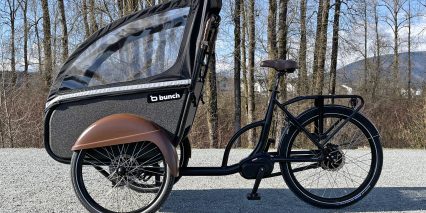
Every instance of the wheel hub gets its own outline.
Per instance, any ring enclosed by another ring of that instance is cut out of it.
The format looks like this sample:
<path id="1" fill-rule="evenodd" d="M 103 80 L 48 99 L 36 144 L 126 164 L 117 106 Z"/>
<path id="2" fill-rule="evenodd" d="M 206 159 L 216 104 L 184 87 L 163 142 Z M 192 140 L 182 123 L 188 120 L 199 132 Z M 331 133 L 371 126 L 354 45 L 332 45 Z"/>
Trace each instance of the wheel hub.
<path id="1" fill-rule="evenodd" d="M 137 160 L 131 156 L 124 154 L 120 155 L 113 159 L 109 168 L 111 176 L 110 179 L 113 183 L 117 184 L 118 187 L 125 186 L 129 182 L 138 177 L 138 170 L 139 164 Z"/>
<path id="2" fill-rule="evenodd" d="M 324 151 L 324 159 L 321 163 L 321 167 L 325 170 L 332 171 L 337 171 L 341 169 L 344 166 L 345 162 L 345 156 L 343 152 L 339 146 L 334 144 L 327 144 Z"/>
<path id="3" fill-rule="evenodd" d="M 119 167 L 118 167 L 116 171 L 118 175 L 123 176 L 126 174 L 126 168 L 121 166 Z"/>

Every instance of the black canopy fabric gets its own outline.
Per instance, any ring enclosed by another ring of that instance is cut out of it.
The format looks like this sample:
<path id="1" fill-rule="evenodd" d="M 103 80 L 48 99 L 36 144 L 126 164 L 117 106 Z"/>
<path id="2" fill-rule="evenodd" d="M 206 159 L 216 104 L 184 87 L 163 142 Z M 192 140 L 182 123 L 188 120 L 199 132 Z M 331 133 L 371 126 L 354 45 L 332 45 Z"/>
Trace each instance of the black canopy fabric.
<path id="1" fill-rule="evenodd" d="M 172 1 L 146 9 L 122 18 L 106 26 L 91 36 L 75 50 L 61 69 L 50 91 L 49 100 L 63 94 L 67 94 L 110 87 L 115 87 L 191 79 L 198 45 L 207 13 L 220 11 L 221 5 L 221 0 L 181 0 Z"/>

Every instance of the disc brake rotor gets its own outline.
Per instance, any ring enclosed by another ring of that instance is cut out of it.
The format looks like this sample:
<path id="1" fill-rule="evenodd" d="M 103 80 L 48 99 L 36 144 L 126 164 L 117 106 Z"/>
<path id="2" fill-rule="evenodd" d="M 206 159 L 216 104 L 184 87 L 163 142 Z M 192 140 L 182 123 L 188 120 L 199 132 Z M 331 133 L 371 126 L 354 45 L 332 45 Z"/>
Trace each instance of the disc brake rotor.
<path id="1" fill-rule="evenodd" d="M 332 171 L 337 171 L 341 169 L 344 166 L 345 162 L 345 157 L 344 153 L 338 145 L 332 144 L 327 144 L 324 151 L 324 159 L 321 163 L 321 167 L 325 170 Z"/>

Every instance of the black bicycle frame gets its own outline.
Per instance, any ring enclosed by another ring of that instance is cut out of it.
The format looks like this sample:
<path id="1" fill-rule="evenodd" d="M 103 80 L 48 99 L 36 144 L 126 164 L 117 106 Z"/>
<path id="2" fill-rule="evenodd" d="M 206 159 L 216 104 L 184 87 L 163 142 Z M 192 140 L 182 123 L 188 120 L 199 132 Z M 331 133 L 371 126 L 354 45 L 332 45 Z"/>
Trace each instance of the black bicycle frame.
<path id="1" fill-rule="evenodd" d="M 234 174 L 240 172 L 240 165 L 236 164 L 228 166 L 228 161 L 231 149 L 241 135 L 248 131 L 258 127 L 263 127 L 257 144 L 252 153 L 246 158 L 254 158 L 257 154 L 268 152 L 269 147 L 268 138 L 272 122 L 275 106 L 282 110 L 286 114 L 287 127 L 293 125 L 304 133 L 316 146 L 319 153 L 324 149 L 324 145 L 350 120 L 361 110 L 364 105 L 364 101 L 361 96 L 353 95 L 328 95 L 302 96 L 294 98 L 282 103 L 277 100 L 278 88 L 281 78 L 286 74 L 282 72 L 277 72 L 274 86 L 272 90 L 266 114 L 264 119 L 250 124 L 237 131 L 228 143 L 225 149 L 221 167 L 189 167 L 180 169 L 180 175 L 185 176 L 218 176 Z M 344 120 L 340 120 L 335 123 L 324 133 L 323 118 L 325 99 L 331 99 L 333 104 L 335 99 L 349 99 L 353 112 L 349 117 Z M 315 122 L 315 134 L 310 133 L 299 121 L 298 118 L 288 111 L 287 106 L 305 100 L 314 100 L 314 106 L 318 109 L 319 113 L 318 118 Z M 321 157 L 316 157 L 315 151 L 296 151 L 292 152 L 296 157 L 285 158 L 280 156 L 276 153 L 270 152 L 272 156 L 271 160 L 275 163 L 278 162 L 310 162 L 317 163 L 323 160 Z M 280 173 L 274 173 L 267 176 L 270 177 L 280 175 Z M 308 166 L 303 169 L 315 168 L 312 166 Z"/>

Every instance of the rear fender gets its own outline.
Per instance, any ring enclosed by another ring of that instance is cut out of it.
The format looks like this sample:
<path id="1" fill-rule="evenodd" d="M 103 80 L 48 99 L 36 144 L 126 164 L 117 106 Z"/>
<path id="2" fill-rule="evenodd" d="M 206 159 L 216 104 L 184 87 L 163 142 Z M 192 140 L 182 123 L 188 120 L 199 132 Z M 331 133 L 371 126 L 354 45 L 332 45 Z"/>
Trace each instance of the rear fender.
<path id="1" fill-rule="evenodd" d="M 84 131 L 77 140 L 71 150 L 76 151 L 104 147 L 123 144 L 136 143 L 134 142 L 148 141 L 153 143 L 158 146 L 164 157 L 166 162 L 170 168 L 171 174 L 176 177 L 178 176 L 178 158 L 176 150 L 166 132 L 160 127 L 151 121 L 136 115 L 130 114 L 115 114 L 103 118 L 95 122 Z"/>

